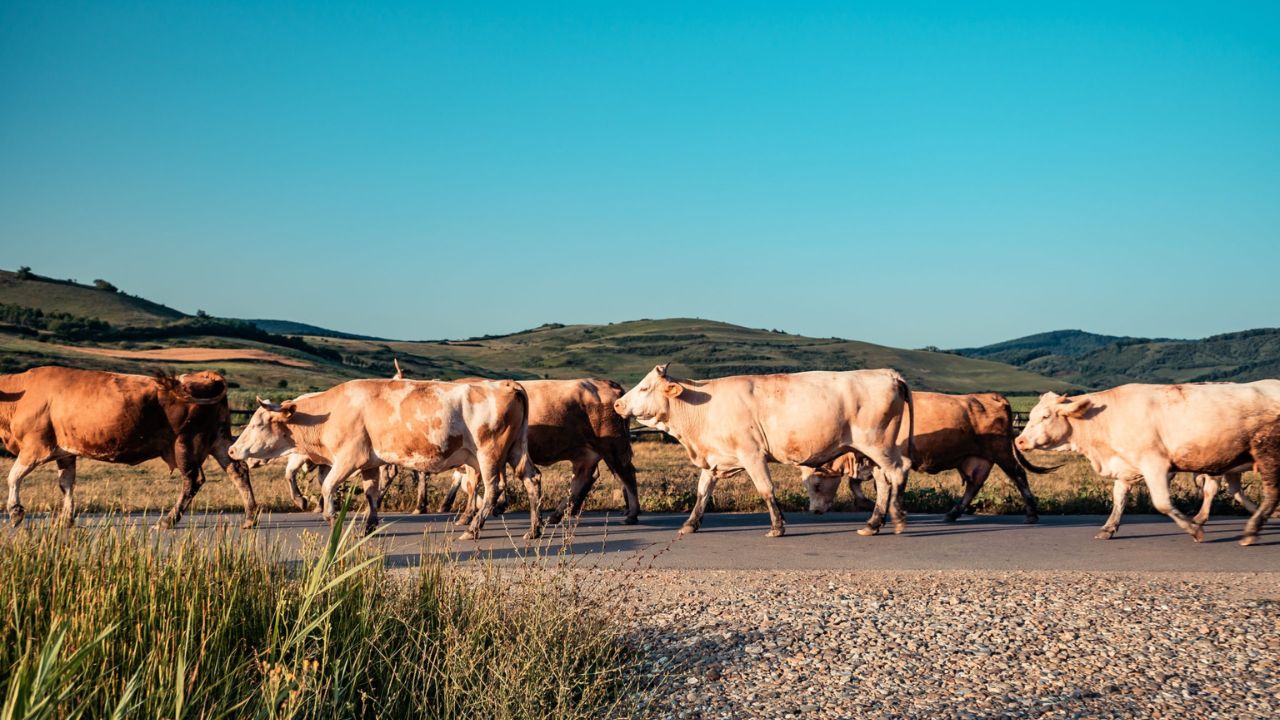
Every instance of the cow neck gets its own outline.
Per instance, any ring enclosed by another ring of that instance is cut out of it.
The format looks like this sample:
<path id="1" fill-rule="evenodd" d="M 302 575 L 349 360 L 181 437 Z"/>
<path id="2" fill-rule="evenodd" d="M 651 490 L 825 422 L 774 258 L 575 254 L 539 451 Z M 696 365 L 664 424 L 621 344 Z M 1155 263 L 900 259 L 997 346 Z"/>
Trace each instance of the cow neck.
<path id="1" fill-rule="evenodd" d="M 1095 442 L 1093 430 L 1095 424 L 1083 418 L 1065 417 L 1071 430 L 1071 434 L 1068 447 L 1073 451 L 1085 456 L 1093 466 L 1096 471 L 1103 466 L 1100 458 L 1094 458 L 1098 448 L 1102 446 Z M 1098 407 L 1097 402 L 1097 394 L 1090 394 L 1085 396 L 1095 403 L 1094 407 Z M 1100 414 L 1105 410 L 1105 405 L 1096 411 Z"/>
<path id="2" fill-rule="evenodd" d="M 323 444 L 320 437 L 324 426 L 328 419 L 326 416 L 323 420 L 309 421 L 305 424 L 297 423 L 289 423 L 290 432 L 296 449 L 310 455 L 316 455 L 314 451 L 323 450 Z M 313 413 L 305 409 L 304 404 L 309 405 L 310 398 L 305 398 L 296 402 L 296 413 L 308 416 L 319 417 L 322 413 Z"/>
<path id="3" fill-rule="evenodd" d="M 689 452 L 693 458 L 697 459 L 704 454 L 691 440 L 698 435 L 697 430 L 702 427 L 705 408 L 709 401 L 696 406 L 690 403 L 675 398 L 669 405 L 667 420 L 662 424 L 666 427 L 661 429 L 677 439 Z"/>

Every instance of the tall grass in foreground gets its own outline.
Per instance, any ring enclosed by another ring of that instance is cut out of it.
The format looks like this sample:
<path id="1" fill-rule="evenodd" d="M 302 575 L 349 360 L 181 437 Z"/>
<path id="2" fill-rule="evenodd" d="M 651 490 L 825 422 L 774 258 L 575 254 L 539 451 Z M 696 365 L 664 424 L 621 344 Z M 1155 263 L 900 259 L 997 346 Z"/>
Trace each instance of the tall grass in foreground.
<path id="1" fill-rule="evenodd" d="M 390 573 L 368 543 L 334 532 L 323 545 L 315 542 L 302 563 L 286 565 L 245 538 L 156 535 L 120 528 L 65 531 L 46 526 L 3 534 L 0 553 L 0 720 L 27 718 L 361 718 L 382 717 L 587 718 L 615 711 L 630 689 L 631 655 L 606 613 L 575 587 L 570 573 L 533 568 L 500 577 L 492 568 L 459 568 L 427 556 L 412 573 Z"/>

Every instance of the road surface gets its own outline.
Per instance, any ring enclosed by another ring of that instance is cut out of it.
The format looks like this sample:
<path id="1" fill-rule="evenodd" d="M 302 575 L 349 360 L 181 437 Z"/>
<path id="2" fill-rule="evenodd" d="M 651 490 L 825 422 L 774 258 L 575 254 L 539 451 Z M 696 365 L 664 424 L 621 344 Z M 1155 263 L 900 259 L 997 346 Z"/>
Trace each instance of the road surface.
<path id="1" fill-rule="evenodd" d="M 764 538 L 769 525 L 766 513 L 708 513 L 698 534 L 676 537 L 684 514 L 645 514 L 637 526 L 622 526 L 619 516 L 585 513 L 572 540 L 565 540 L 563 527 L 549 528 L 545 538 L 529 544 L 520 537 L 528 528 L 528 515 L 516 512 L 488 521 L 479 542 L 457 541 L 458 530 L 447 515 L 386 514 L 380 542 L 391 565 L 416 565 L 423 548 L 451 553 L 463 560 L 488 556 L 499 562 L 517 562 L 530 557 L 565 557 L 578 564 L 682 569 L 751 570 L 903 570 L 1259 572 L 1280 570 L 1280 520 L 1271 521 L 1254 547 L 1240 547 L 1237 543 L 1246 517 L 1220 516 L 1207 523 L 1205 543 L 1197 544 L 1164 515 L 1127 515 L 1116 537 L 1108 542 L 1092 539 L 1105 518 L 1099 515 L 1045 516 L 1039 525 L 1025 525 L 1021 516 L 969 516 L 956 523 L 945 523 L 940 515 L 911 515 L 907 532 L 897 537 L 887 531 L 876 537 L 859 537 L 854 531 L 866 521 L 867 513 L 788 514 L 785 538 Z M 248 531 L 265 543 L 277 543 L 287 556 L 295 553 L 305 532 L 327 533 L 327 524 L 311 513 L 264 514 L 258 530 Z M 191 514 L 179 525 L 208 533 L 221 522 L 239 523 L 238 515 Z M 102 516 L 80 516 L 79 525 L 88 528 L 107 522 Z M 143 526 L 150 519 L 135 515 L 110 520 Z"/>

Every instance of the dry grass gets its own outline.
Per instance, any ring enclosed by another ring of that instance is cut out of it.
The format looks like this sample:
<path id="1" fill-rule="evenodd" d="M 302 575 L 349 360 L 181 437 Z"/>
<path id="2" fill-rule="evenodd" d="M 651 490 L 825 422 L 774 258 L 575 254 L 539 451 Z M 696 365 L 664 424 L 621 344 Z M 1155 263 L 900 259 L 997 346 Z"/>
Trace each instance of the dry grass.
<path id="1" fill-rule="evenodd" d="M 172 505 L 178 490 L 177 475 L 170 476 L 161 462 L 155 461 L 132 467 L 81 461 L 76 499 L 81 511 L 160 511 Z M 1106 513 L 1111 507 L 1110 482 L 1097 478 L 1085 460 L 1078 456 L 1033 452 L 1031 460 L 1041 465 L 1067 464 L 1048 475 L 1031 475 L 1031 485 L 1045 514 Z M 634 445 L 642 507 L 645 512 L 688 512 L 694 500 L 697 472 L 678 445 L 645 442 Z M 935 475 L 913 474 L 908 484 L 907 509 L 916 512 L 941 512 L 949 509 L 963 490 L 958 474 L 953 471 Z M 238 492 L 212 460 L 206 466 L 207 483 L 193 503 L 192 510 L 238 512 L 242 507 Z M 1021 498 L 1002 472 L 997 468 L 974 502 L 974 512 L 986 514 L 1022 513 Z M 60 506 L 61 498 L 52 464 L 35 471 L 24 483 L 23 500 L 30 512 L 48 512 Z M 293 511 L 283 479 L 282 462 L 252 471 L 259 504 L 271 511 Z M 748 478 L 741 475 L 720 483 L 714 498 L 716 511 L 760 511 L 765 510 Z M 771 467 L 778 496 L 787 511 L 807 510 L 807 500 L 796 468 L 777 465 Z M 617 509 L 624 506 L 619 484 L 602 466 L 600 479 L 588 500 L 587 510 Z M 544 505 L 551 508 L 567 494 L 570 471 L 567 462 L 543 469 Z M 1174 501 L 1185 509 L 1198 508 L 1199 495 L 1189 475 L 1180 475 L 1174 482 Z M 413 507 L 415 490 L 400 482 L 386 500 L 385 510 L 406 511 Z M 447 474 L 432 478 L 431 504 L 435 508 L 449 481 Z M 1152 511 L 1144 489 L 1130 494 L 1130 509 L 1142 512 Z M 1235 502 L 1221 494 L 1216 503 L 1214 512 L 1244 512 Z M 1256 474 L 1245 475 L 1245 493 L 1257 498 Z M 837 509 L 854 510 L 847 490 L 842 490 Z M 317 494 L 318 487 L 313 475 L 304 485 L 304 493 Z M 516 507 L 520 508 L 521 491 L 515 488 Z"/>

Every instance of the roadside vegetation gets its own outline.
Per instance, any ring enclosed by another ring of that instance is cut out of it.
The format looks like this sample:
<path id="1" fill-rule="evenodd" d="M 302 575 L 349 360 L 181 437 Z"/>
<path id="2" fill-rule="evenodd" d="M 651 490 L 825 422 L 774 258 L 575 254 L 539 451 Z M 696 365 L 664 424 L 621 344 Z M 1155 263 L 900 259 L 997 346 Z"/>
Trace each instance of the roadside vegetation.
<path id="1" fill-rule="evenodd" d="M 136 528 L 102 527 L 64 531 L 42 524 L 0 536 L 0 720 L 106 718 L 369 718 L 376 717 L 593 718 L 620 713 L 634 685 L 636 658 L 613 617 L 575 583 L 574 573 L 536 566 L 502 572 L 481 566 L 454 565 L 427 555 L 412 571 L 389 571 L 375 549 L 377 534 L 359 542 L 336 530 L 326 538 L 314 536 L 300 563 L 281 563 L 273 550 L 259 548 L 250 535 L 149 534 Z"/>

